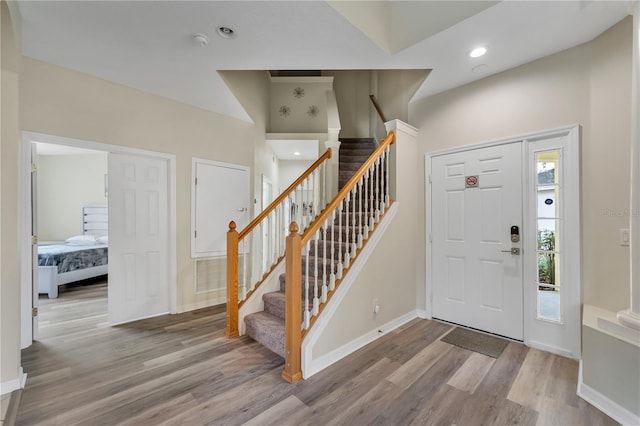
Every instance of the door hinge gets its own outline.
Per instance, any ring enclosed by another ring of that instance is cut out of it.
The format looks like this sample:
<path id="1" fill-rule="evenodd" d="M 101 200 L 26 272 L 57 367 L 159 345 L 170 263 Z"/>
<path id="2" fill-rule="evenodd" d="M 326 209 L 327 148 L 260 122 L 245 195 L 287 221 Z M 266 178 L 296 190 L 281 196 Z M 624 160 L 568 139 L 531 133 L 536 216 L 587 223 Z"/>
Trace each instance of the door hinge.
<path id="1" fill-rule="evenodd" d="M 194 238 L 197 238 L 197 231 L 194 231 Z"/>
<path id="2" fill-rule="evenodd" d="M 33 307 L 32 310 L 32 317 L 34 317 L 38 316 L 38 309 L 37 307 Z"/>
<path id="3" fill-rule="evenodd" d="M 33 173 L 37 172 L 37 168 L 36 164 L 32 163 L 31 166 L 31 173 Z"/>
<path id="4" fill-rule="evenodd" d="M 433 183 L 432 182 L 432 176 L 430 175 L 429 174 L 428 179 L 429 184 Z"/>
<path id="5" fill-rule="evenodd" d="M 31 240 L 32 245 L 37 245 L 38 243 L 38 238 L 37 236 L 33 236 L 32 235 Z"/>
<path id="6" fill-rule="evenodd" d="M 432 240 L 432 235 L 430 232 L 429 237 L 429 241 L 431 244 Z"/>
<path id="7" fill-rule="evenodd" d="M 196 176 L 195 181 L 195 185 L 199 184 L 198 183 L 198 179 Z"/>

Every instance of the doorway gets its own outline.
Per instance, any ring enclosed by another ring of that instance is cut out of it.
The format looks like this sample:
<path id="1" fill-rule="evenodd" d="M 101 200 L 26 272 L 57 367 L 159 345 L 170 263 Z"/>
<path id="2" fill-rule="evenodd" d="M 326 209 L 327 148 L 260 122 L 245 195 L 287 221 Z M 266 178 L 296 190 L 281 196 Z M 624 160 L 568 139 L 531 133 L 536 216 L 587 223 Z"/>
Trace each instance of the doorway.
<path id="1" fill-rule="evenodd" d="M 152 312 L 137 310 L 124 316 L 108 318 L 110 325 L 126 322 L 175 310 L 176 277 L 175 240 L 175 156 L 111 145 L 29 132 L 23 132 L 23 140 L 21 152 L 20 214 L 22 303 L 21 328 L 21 348 L 27 348 L 35 338 L 33 331 L 38 329 L 38 318 L 37 313 L 38 295 L 37 276 L 34 280 L 34 270 L 37 275 L 37 256 L 32 255 L 37 238 L 32 238 L 32 152 L 32 143 L 36 142 L 108 152 L 110 156 L 117 155 L 130 159 L 135 162 L 147 159 L 156 160 L 160 166 L 157 174 L 150 168 L 141 172 L 140 176 L 147 180 L 156 176 L 166 199 L 163 212 L 157 211 L 148 217 L 147 228 L 155 223 L 163 234 L 166 243 L 158 249 L 156 258 L 165 259 L 162 267 L 167 270 L 162 273 L 166 278 L 161 289 L 166 301 L 159 310 Z M 109 267 L 112 271 L 114 266 L 126 272 L 134 272 L 141 277 L 148 277 L 154 268 L 138 268 L 133 260 L 146 256 L 143 252 L 137 253 L 145 245 L 135 244 L 136 252 L 134 256 L 118 256 L 110 252 Z M 109 215 L 109 245 L 117 247 L 131 228 L 123 227 L 121 231 L 115 232 L 119 228 L 112 226 L 112 215 Z M 108 298 L 110 305 L 118 294 L 131 295 L 131 291 L 118 291 L 127 281 L 123 279 L 113 281 L 110 277 Z M 108 195 L 122 193 L 123 185 L 109 178 Z M 155 290 L 145 296 L 153 297 Z M 152 199 L 162 200 L 161 196 Z M 147 205 L 153 205 L 151 199 Z M 131 212 L 130 208 L 122 212 Z M 78 221 L 82 220 L 78 212 Z"/>
<path id="2" fill-rule="evenodd" d="M 580 357 L 580 205 L 579 126 L 572 126 L 520 137 L 426 155 L 427 245 L 427 298 L 428 316 L 521 341 L 530 346 L 576 359 Z"/>

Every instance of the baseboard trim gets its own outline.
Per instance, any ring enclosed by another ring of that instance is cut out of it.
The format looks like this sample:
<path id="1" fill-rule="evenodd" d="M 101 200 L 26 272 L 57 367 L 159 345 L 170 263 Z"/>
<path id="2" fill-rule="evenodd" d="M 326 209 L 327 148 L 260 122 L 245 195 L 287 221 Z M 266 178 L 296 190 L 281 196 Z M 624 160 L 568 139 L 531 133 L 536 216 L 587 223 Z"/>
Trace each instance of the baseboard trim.
<path id="1" fill-rule="evenodd" d="M 417 317 L 418 317 L 422 319 L 431 319 L 431 317 L 429 316 L 427 311 L 423 309 L 417 309 L 416 311 Z"/>
<path id="2" fill-rule="evenodd" d="M 580 358 L 580 354 L 574 354 L 570 351 L 564 349 L 549 345 L 533 340 L 529 340 L 525 339 L 524 344 L 529 347 L 541 350 L 548 352 L 568 358 L 579 360 Z"/>
<path id="3" fill-rule="evenodd" d="M 197 302 L 185 305 L 179 306 L 177 313 L 183 313 L 199 309 L 205 308 L 222 304 L 226 303 L 226 296 L 222 297 L 219 297 L 204 301 Z"/>
<path id="4" fill-rule="evenodd" d="M 306 368 L 303 371 L 303 378 L 306 379 L 323 370 L 338 361 L 368 344 L 399 327 L 414 319 L 419 317 L 417 310 L 415 310 L 405 314 L 374 329 L 338 348 L 330 352 L 315 359 L 309 359 L 306 364 Z"/>
<path id="5" fill-rule="evenodd" d="M 584 400 L 623 425 L 636 425 L 640 424 L 640 416 L 636 415 L 600 393 L 583 382 L 583 363 L 580 359 L 579 368 L 577 390 L 577 395 Z"/>
<path id="6" fill-rule="evenodd" d="M 22 367 L 20 367 L 18 373 L 18 377 L 12 380 L 0 383 L 0 395 L 4 395 L 12 392 L 19 389 L 23 389 L 26 383 L 27 375 L 24 371 Z"/>

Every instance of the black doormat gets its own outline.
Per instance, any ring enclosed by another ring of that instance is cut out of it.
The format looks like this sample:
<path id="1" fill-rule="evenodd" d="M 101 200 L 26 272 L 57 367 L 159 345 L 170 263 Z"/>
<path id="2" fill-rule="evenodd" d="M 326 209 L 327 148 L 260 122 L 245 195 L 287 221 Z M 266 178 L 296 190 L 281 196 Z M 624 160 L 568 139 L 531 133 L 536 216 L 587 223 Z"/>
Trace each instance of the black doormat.
<path id="1" fill-rule="evenodd" d="M 452 331 L 442 338 L 440 340 L 444 342 L 486 355 L 497 359 L 509 342 L 504 339 L 457 327 Z"/>

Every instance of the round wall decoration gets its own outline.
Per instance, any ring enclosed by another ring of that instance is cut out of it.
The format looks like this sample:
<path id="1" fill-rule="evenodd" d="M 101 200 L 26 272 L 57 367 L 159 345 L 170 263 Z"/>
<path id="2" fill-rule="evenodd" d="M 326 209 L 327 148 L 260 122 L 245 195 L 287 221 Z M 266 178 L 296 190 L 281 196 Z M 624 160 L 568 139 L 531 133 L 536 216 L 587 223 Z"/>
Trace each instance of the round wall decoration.
<path id="1" fill-rule="evenodd" d="M 304 97 L 305 94 L 305 90 L 304 89 L 300 87 L 296 87 L 295 89 L 294 87 L 293 93 L 294 97 L 299 99 L 300 98 Z"/>
<path id="2" fill-rule="evenodd" d="M 291 111 L 291 110 L 288 106 L 284 105 L 279 107 L 279 115 L 283 117 L 286 117 L 290 115 Z"/>
<path id="3" fill-rule="evenodd" d="M 307 113 L 310 117 L 314 118 L 318 116 L 319 112 L 320 111 L 318 107 L 314 105 L 313 105 L 309 107 Z"/>

